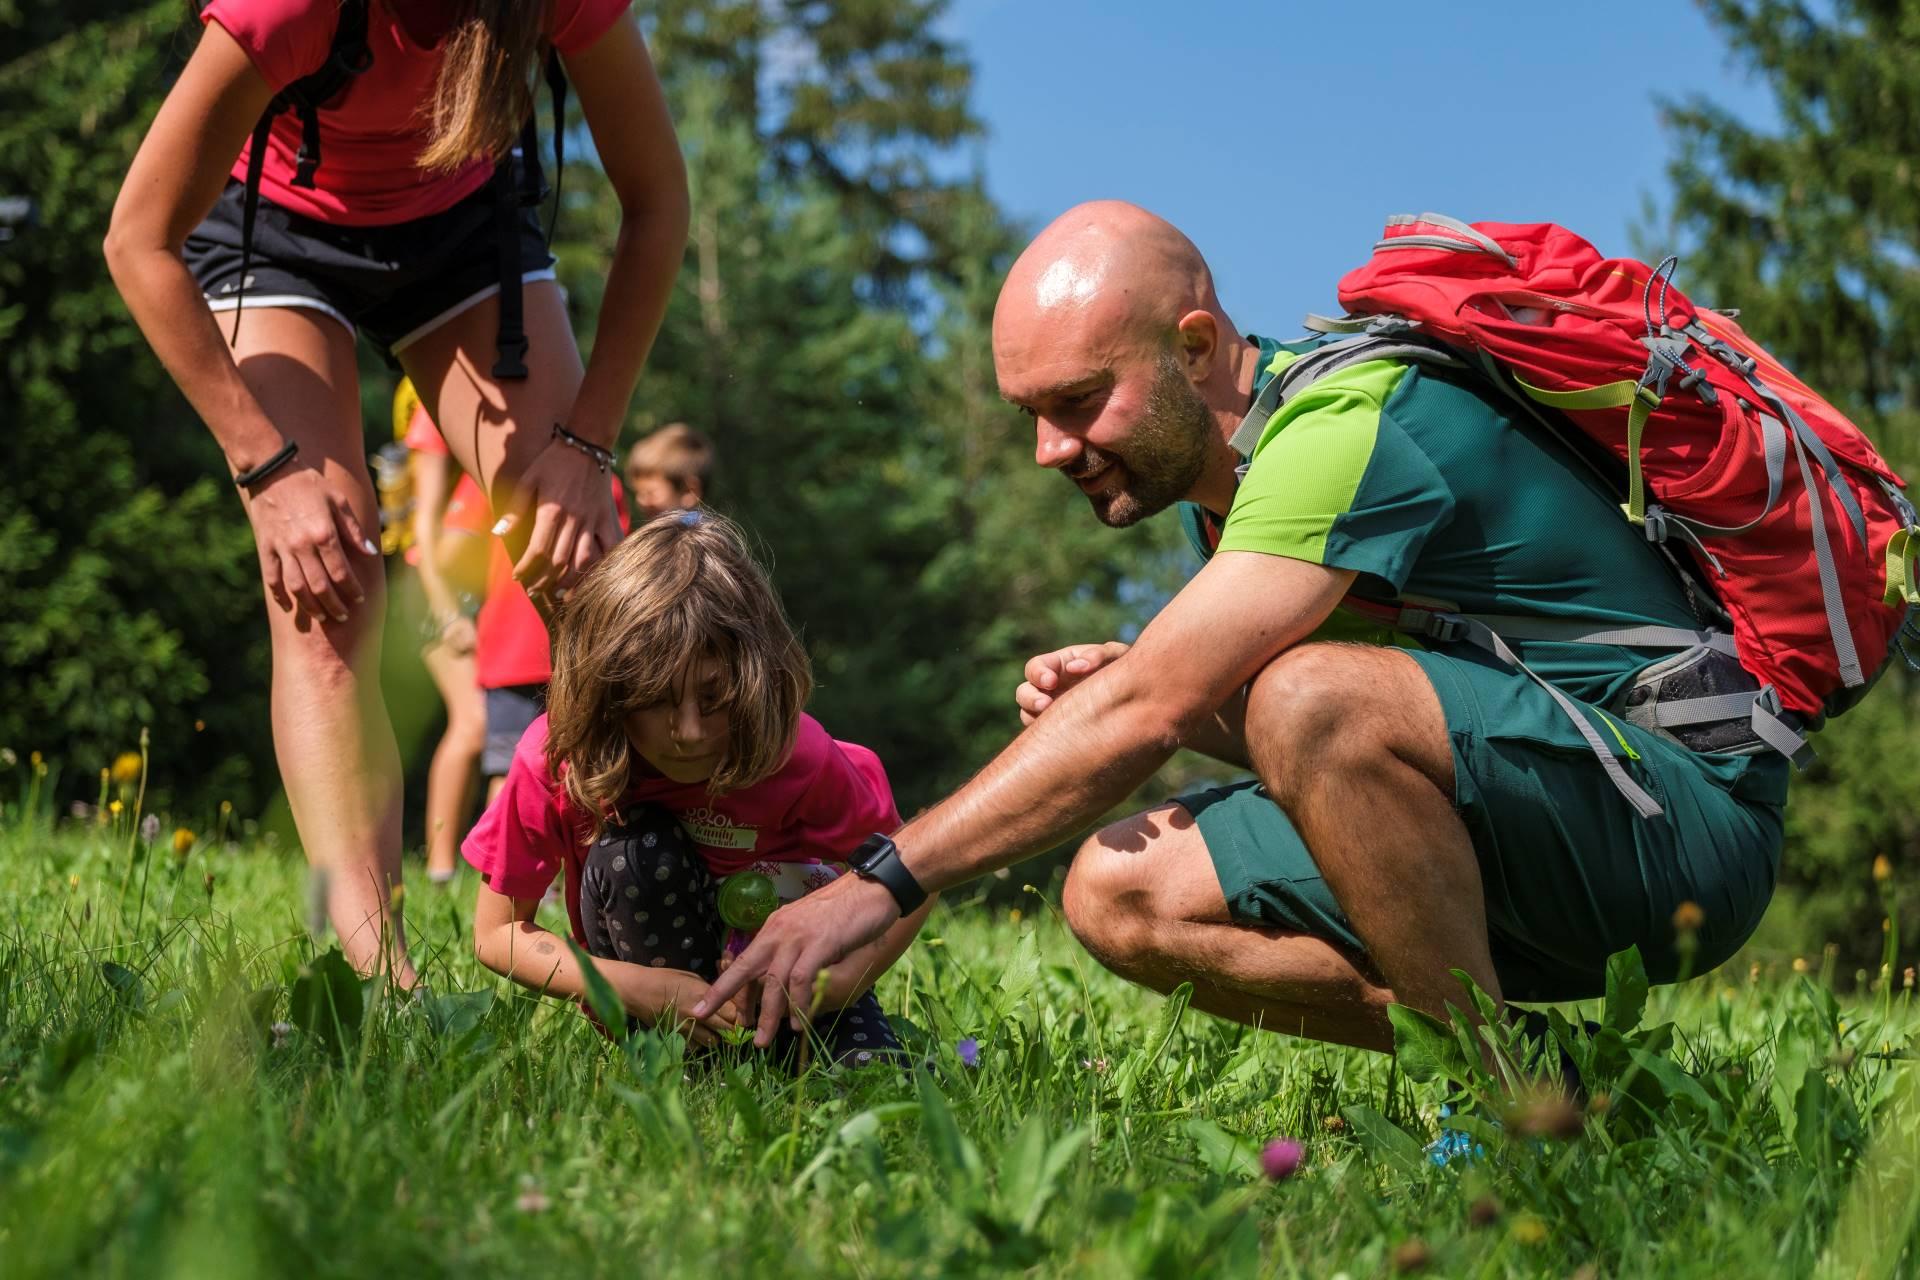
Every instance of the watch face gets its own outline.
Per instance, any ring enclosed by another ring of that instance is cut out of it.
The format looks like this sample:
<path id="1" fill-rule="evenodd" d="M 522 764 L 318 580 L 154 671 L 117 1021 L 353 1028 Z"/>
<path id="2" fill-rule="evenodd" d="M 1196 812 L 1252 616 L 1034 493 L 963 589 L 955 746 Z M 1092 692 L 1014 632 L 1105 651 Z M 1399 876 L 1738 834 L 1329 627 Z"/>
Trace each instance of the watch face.
<path id="1" fill-rule="evenodd" d="M 874 835 L 861 844 L 849 861 L 850 867 L 857 873 L 867 873 L 882 859 L 889 843 L 885 837 Z"/>

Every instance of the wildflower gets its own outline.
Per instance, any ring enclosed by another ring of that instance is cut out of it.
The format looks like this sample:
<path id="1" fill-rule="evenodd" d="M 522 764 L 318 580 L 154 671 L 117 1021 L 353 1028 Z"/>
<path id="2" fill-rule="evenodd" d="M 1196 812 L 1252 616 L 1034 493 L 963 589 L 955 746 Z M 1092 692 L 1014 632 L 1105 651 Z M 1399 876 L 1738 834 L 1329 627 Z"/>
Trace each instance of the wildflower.
<path id="1" fill-rule="evenodd" d="M 979 1060 L 979 1041 L 973 1037 L 968 1037 L 960 1040 L 955 1045 L 956 1053 L 963 1065 L 969 1068 L 977 1068 Z"/>
<path id="2" fill-rule="evenodd" d="M 184 827 L 176 827 L 172 837 L 172 847 L 176 857 L 185 858 L 193 847 L 196 838 L 194 832 Z"/>
<path id="3" fill-rule="evenodd" d="M 1690 900 L 1681 902 L 1672 915 L 1672 924 L 1677 933 L 1696 933 L 1704 921 L 1704 913 L 1698 904 Z"/>
<path id="4" fill-rule="evenodd" d="M 77 890 L 81 881 L 77 874 L 70 874 L 68 883 L 71 890 Z"/>
<path id="5" fill-rule="evenodd" d="M 1392 1263 L 1395 1271 L 1405 1274 L 1423 1270 L 1429 1265 L 1432 1259 L 1431 1251 L 1423 1241 L 1416 1238 L 1403 1242 L 1393 1250 Z"/>
<path id="6" fill-rule="evenodd" d="M 1883 854 L 1875 856 L 1872 865 L 1872 876 L 1875 882 L 1883 884 L 1890 880 L 1893 874 L 1892 865 L 1888 857 Z"/>
<path id="7" fill-rule="evenodd" d="M 543 1212 L 549 1208 L 551 1203 L 550 1198 L 539 1188 L 532 1175 L 523 1175 L 520 1180 L 521 1190 L 515 1202 L 516 1209 L 524 1213 L 536 1213 Z"/>
<path id="8" fill-rule="evenodd" d="M 1261 1165 L 1264 1175 L 1273 1182 L 1285 1181 L 1299 1170 L 1304 1158 L 1304 1146 L 1298 1139 L 1282 1137 L 1270 1141 L 1261 1152 Z"/>
<path id="9" fill-rule="evenodd" d="M 0 765 L 10 769 L 18 763 L 17 754 L 10 748 L 0 747 Z"/>
<path id="10" fill-rule="evenodd" d="M 161 825 L 158 816 L 153 814 L 147 814 L 141 821 L 139 829 L 141 837 L 144 841 L 150 844 L 158 837 Z"/>
<path id="11" fill-rule="evenodd" d="M 1095 1059 L 1082 1059 L 1080 1064 L 1083 1070 L 1089 1070 L 1097 1074 L 1106 1074 L 1110 1066 L 1108 1059 L 1103 1057 Z"/>
<path id="12" fill-rule="evenodd" d="M 1750 964 L 1749 975 L 1749 979 L 1750 983 L 1755 983 L 1759 981 L 1762 972 L 1761 965 L 1757 961 Z"/>
<path id="13" fill-rule="evenodd" d="M 231 815 L 233 807 L 231 802 L 227 800 L 221 800 L 219 807 L 219 811 L 222 816 Z"/>
<path id="14" fill-rule="evenodd" d="M 122 801 L 115 799 L 109 803 L 108 810 L 110 814 L 117 818 L 124 811 L 124 805 Z"/>
<path id="15" fill-rule="evenodd" d="M 1516 1219 L 1511 1229 L 1511 1238 L 1517 1243 L 1529 1246 L 1540 1244 L 1547 1239 L 1548 1233 L 1545 1223 L 1535 1215 L 1527 1214 Z"/>
<path id="16" fill-rule="evenodd" d="M 1346 1123 L 1343 1117 L 1338 1115 L 1327 1115 L 1321 1122 L 1323 1130 L 1331 1134 L 1336 1134 L 1345 1130 Z"/>
<path id="17" fill-rule="evenodd" d="M 1916 969 L 1912 966 L 1907 966 L 1903 973 L 1903 989 L 1908 990 L 1913 990 L 1916 984 Z"/>
<path id="18" fill-rule="evenodd" d="M 1792 963 L 1792 968 L 1795 973 L 1800 974 L 1806 974 L 1809 970 L 1809 965 L 1807 961 L 1804 957 L 1795 957 Z"/>
<path id="19" fill-rule="evenodd" d="M 1502 1207 L 1498 1199 L 1491 1195 L 1482 1195 L 1473 1201 L 1468 1210 L 1468 1220 L 1470 1225 L 1476 1228 L 1482 1228 L 1493 1224 L 1501 1215 Z"/>
<path id="20" fill-rule="evenodd" d="M 290 1037 L 294 1029 L 290 1023 L 283 1021 L 275 1021 L 269 1028 L 272 1038 L 272 1047 L 276 1049 L 283 1047 L 286 1042 Z"/>
<path id="21" fill-rule="evenodd" d="M 42 753 L 36 750 L 30 753 L 30 764 L 37 770 L 44 768 L 44 763 Z"/>
<path id="22" fill-rule="evenodd" d="M 1008 913 L 1008 923 L 1016 925 L 1022 920 L 1022 913 L 1019 908 L 1011 908 Z"/>
<path id="23" fill-rule="evenodd" d="M 203 719 L 195 719 L 194 726 L 196 732 L 203 732 L 206 726 Z"/>
<path id="24" fill-rule="evenodd" d="M 122 752 L 114 761 L 111 767 L 111 777 L 114 782 L 124 785 L 129 785 L 138 781 L 142 771 L 142 764 L 140 754 L 133 752 Z"/>

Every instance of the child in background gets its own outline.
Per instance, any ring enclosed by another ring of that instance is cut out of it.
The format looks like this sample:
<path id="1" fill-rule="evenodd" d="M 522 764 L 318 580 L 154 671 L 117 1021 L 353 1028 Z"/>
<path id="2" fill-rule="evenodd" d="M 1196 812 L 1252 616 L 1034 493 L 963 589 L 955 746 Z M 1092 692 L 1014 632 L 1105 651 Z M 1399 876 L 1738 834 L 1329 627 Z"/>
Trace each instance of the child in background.
<path id="1" fill-rule="evenodd" d="M 672 423 L 638 440 L 629 453 L 624 474 L 641 523 L 671 509 L 691 509 L 711 502 L 714 447 L 707 435 L 684 423 Z"/>
<path id="2" fill-rule="evenodd" d="M 433 754 L 427 778 L 425 816 L 429 880 L 443 885 L 454 877 L 461 834 L 465 831 L 485 736 L 485 708 L 475 669 L 476 630 L 468 596 L 443 570 L 444 522 L 462 519 L 467 505 L 481 500 L 478 487 L 463 475 L 409 381 L 403 377 L 395 396 L 396 429 L 403 427 L 413 487 L 410 540 L 403 557 L 415 572 L 429 612 L 421 631 L 421 657 L 445 705 L 447 724 Z"/>
<path id="3" fill-rule="evenodd" d="M 558 613 L 548 709 L 521 738 L 501 793 L 464 843 L 463 854 L 482 874 L 473 932 L 481 962 L 526 987 L 580 999 L 584 978 L 573 953 L 534 921 L 539 900 L 560 875 L 572 933 L 639 1024 L 681 1021 L 694 1043 L 705 1045 L 744 1020 L 733 1002 L 701 1021 L 681 1019 L 719 973 L 724 940 L 716 899 L 728 877 L 784 871 L 788 898 L 836 878 L 841 861 L 870 834 L 894 830 L 899 821 L 882 766 L 871 750 L 835 740 L 802 709 L 812 688 L 809 664 L 763 573 L 732 523 L 695 509 L 660 515 L 621 544 L 587 575 Z M 819 1025 L 828 1061 L 859 1065 L 900 1047 L 869 988 L 906 948 L 927 914 L 924 906 L 827 972 Z"/>

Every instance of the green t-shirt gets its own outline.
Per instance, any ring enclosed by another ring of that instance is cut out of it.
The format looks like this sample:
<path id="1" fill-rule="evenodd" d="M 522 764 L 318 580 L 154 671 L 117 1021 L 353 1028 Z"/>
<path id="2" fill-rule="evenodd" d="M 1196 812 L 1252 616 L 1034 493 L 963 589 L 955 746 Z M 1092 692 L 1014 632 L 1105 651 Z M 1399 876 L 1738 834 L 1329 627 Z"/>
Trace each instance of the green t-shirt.
<path id="1" fill-rule="evenodd" d="M 1534 422 L 1517 418 L 1466 374 L 1413 362 L 1378 360 L 1329 374 L 1300 393 L 1269 420 L 1223 524 L 1192 504 L 1183 504 L 1183 523 L 1203 559 L 1216 549 L 1279 555 L 1358 572 L 1354 593 L 1364 599 L 1431 605 L 1468 613 L 1580 619 L 1600 627 L 1629 625 L 1700 626 L 1671 567 L 1621 515 L 1616 497 L 1587 466 Z M 1614 646 L 1508 639 L 1529 667 L 1576 698 L 1602 705 L 1657 654 Z M 1288 343 L 1261 340 L 1261 371 L 1255 388 L 1323 340 L 1318 338 Z M 1390 632 L 1341 612 L 1316 638 L 1395 640 Z"/>

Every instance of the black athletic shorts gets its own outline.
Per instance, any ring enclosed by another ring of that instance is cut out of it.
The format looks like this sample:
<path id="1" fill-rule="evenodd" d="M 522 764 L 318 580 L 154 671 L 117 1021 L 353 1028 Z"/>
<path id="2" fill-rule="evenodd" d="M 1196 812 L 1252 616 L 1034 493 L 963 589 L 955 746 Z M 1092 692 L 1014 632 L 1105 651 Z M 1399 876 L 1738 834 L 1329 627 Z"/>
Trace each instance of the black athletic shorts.
<path id="1" fill-rule="evenodd" d="M 262 198 L 257 209 L 244 307 L 304 307 L 329 314 L 355 332 L 364 332 L 389 359 L 425 334 L 500 290 L 500 277 L 494 189 L 490 183 L 444 211 L 402 223 L 370 227 L 331 225 L 287 211 Z M 184 260 L 214 313 L 234 310 L 242 258 L 244 185 L 231 179 L 211 213 L 185 240 Z M 554 279 L 553 263 L 534 208 L 518 210 L 522 281 Z"/>

